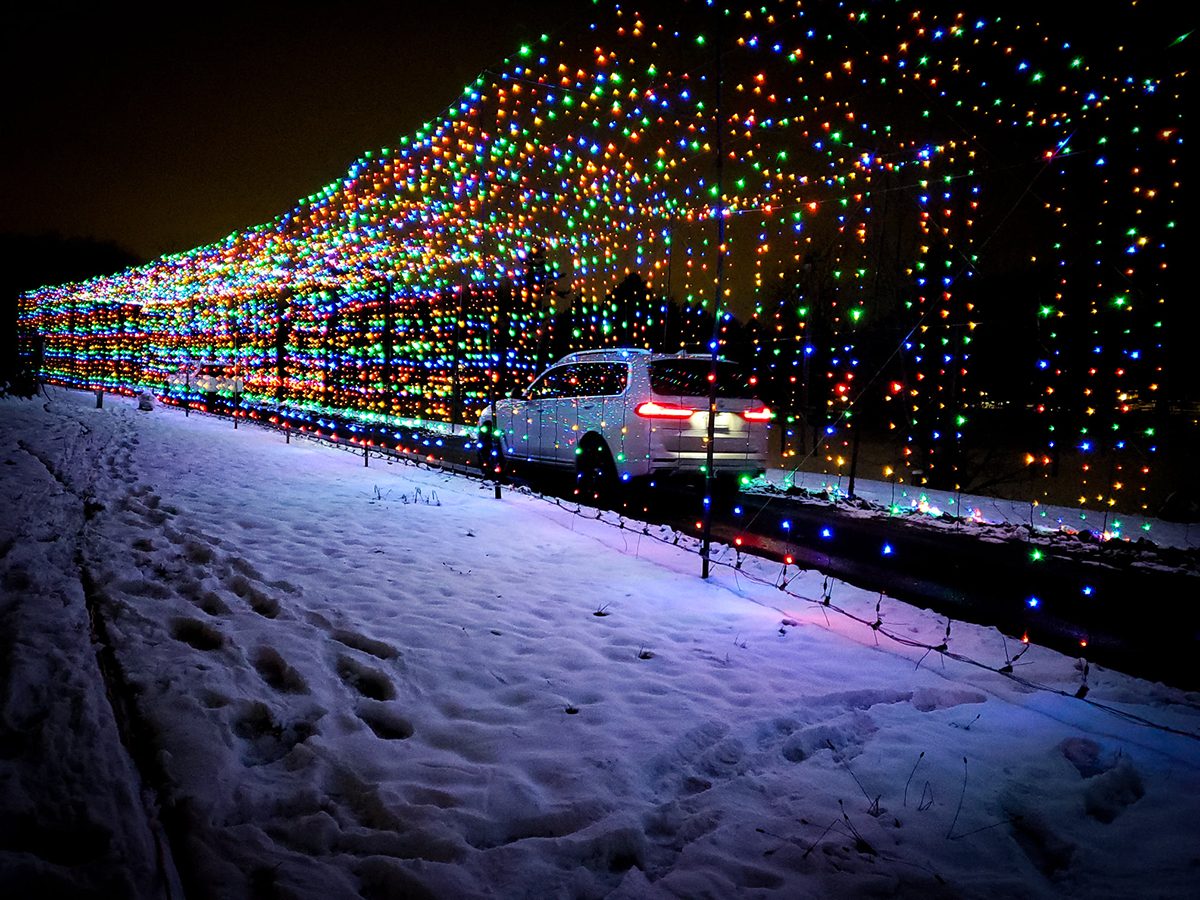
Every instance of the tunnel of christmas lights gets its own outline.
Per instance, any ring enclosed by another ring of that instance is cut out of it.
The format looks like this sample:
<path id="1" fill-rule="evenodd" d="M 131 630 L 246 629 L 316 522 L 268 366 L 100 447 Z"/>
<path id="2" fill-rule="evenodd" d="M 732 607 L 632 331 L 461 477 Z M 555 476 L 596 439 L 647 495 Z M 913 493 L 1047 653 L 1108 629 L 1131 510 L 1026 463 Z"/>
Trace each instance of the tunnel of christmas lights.
<path id="1" fill-rule="evenodd" d="M 452 105 L 394 147 L 364 154 L 346 173 L 270 222 L 109 277 L 32 291 L 20 299 L 23 351 L 51 383 L 124 392 L 152 391 L 172 403 L 203 405 L 205 397 L 174 376 L 201 361 L 230 366 L 242 381 L 239 415 L 360 434 L 387 444 L 407 422 L 472 422 L 493 393 L 518 388 L 561 353 L 604 345 L 705 348 L 715 330 L 777 410 L 784 456 L 826 451 L 831 465 L 856 428 L 882 433 L 894 451 L 888 476 L 957 487 L 976 421 L 1001 411 L 1033 426 L 1020 430 L 1024 465 L 1044 477 L 1067 455 L 1077 464 L 1080 501 L 1145 509 L 1167 379 L 1168 253 L 1180 199 L 1182 64 L 1170 47 L 1146 60 L 1111 40 L 1110 52 L 1074 46 L 1064 30 L 1014 15 L 979 16 L 902 3 L 792 4 L 732 8 L 680 4 L 658 14 L 599 3 L 586 24 L 565 26 L 481 74 Z"/>

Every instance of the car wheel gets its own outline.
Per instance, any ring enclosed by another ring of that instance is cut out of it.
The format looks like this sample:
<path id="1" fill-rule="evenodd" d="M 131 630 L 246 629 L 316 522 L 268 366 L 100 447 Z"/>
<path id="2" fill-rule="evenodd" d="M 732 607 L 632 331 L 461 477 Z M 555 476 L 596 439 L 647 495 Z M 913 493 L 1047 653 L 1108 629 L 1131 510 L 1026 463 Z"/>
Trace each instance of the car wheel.
<path id="1" fill-rule="evenodd" d="M 615 465 L 610 451 L 601 443 L 589 443 L 582 447 L 576 458 L 576 481 L 575 494 L 578 499 L 584 502 L 598 504 L 610 502 L 614 499 L 619 482 Z"/>
<path id="2" fill-rule="evenodd" d="M 711 501 L 714 510 L 722 513 L 730 511 L 736 504 L 740 490 L 740 480 L 738 476 L 725 473 L 720 473 L 714 476 L 712 483 Z"/>
<path id="3" fill-rule="evenodd" d="M 494 477 L 502 473 L 505 467 L 505 459 L 502 445 L 493 439 L 489 425 L 489 432 L 480 436 L 479 466 L 485 477 Z"/>

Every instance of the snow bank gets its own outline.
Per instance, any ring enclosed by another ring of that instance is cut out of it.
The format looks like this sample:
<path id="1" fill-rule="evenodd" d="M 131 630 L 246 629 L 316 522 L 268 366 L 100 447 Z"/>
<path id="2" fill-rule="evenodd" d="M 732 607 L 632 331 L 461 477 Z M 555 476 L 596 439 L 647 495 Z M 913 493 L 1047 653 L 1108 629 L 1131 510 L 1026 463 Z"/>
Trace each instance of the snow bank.
<path id="1" fill-rule="evenodd" d="M 1200 548 L 1200 525 L 1134 514 L 1122 514 L 1078 507 L 1070 507 L 931 489 L 868 479 L 855 479 L 855 500 L 881 512 L 919 518 L 931 524 L 943 519 L 979 526 L 1021 526 L 1041 535 L 1090 533 L 1098 541 L 1149 542 L 1157 546 L 1184 550 Z M 766 491 L 795 489 L 813 497 L 827 498 L 831 502 L 847 501 L 848 478 L 794 470 L 772 469 L 766 473 L 760 488 Z"/>

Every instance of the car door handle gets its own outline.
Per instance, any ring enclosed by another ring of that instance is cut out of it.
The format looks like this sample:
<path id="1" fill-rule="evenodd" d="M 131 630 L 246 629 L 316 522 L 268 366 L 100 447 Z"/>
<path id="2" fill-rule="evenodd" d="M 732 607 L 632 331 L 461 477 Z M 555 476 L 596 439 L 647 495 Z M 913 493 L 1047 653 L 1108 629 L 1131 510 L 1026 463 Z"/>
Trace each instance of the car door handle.
<path id="1" fill-rule="evenodd" d="M 588 403 L 586 404 L 581 404 L 577 407 L 582 410 L 589 410 L 597 408 L 595 403 Z"/>

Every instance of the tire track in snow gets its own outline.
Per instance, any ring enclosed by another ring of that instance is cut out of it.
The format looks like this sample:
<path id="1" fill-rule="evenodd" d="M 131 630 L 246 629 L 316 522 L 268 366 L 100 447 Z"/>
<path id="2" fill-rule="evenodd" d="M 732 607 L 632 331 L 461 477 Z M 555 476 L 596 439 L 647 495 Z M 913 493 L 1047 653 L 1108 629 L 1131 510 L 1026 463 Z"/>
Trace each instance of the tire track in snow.
<path id="1" fill-rule="evenodd" d="M 134 693 L 117 658 L 105 618 L 101 610 L 101 595 L 82 557 L 82 551 L 77 551 L 76 560 L 88 614 L 90 632 L 107 697 L 123 745 L 141 782 L 140 792 L 149 830 L 154 837 L 158 856 L 156 863 L 165 885 L 167 897 L 185 896 L 172 847 L 185 846 L 186 828 L 170 803 L 163 803 L 169 792 L 170 782 L 158 760 L 153 729 L 140 714 L 133 699 Z"/>
<path id="2" fill-rule="evenodd" d="M 40 463 L 65 492 L 80 502 L 82 515 L 75 539 L 74 561 L 87 612 L 89 636 L 103 685 L 103 691 L 124 752 L 138 783 L 134 785 L 140 800 L 147 830 L 154 838 L 157 855 L 153 865 L 159 876 L 164 897 L 173 898 L 186 896 L 176 863 L 173 847 L 185 846 L 186 834 L 167 799 L 169 782 L 157 758 L 153 729 L 139 713 L 132 689 L 118 660 L 103 609 L 102 596 L 84 558 L 87 528 L 94 516 L 106 507 L 95 499 L 95 468 L 84 461 L 81 470 L 87 474 L 83 485 L 74 484 L 69 474 L 81 468 L 70 465 L 85 456 L 100 457 L 109 449 L 112 440 L 102 440 L 85 423 L 70 419 L 80 427 L 76 440 L 62 434 L 62 460 L 57 460 L 22 440 L 17 442 L 19 448 Z M 109 474 L 121 478 L 114 451 L 105 458 Z M 118 444 L 127 464 L 132 460 L 128 441 Z"/>

